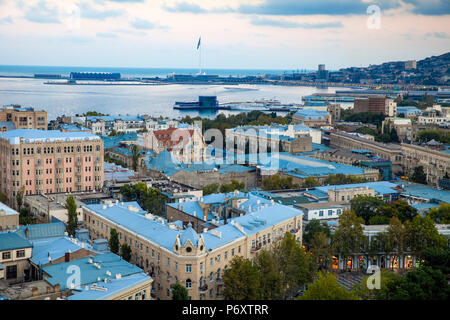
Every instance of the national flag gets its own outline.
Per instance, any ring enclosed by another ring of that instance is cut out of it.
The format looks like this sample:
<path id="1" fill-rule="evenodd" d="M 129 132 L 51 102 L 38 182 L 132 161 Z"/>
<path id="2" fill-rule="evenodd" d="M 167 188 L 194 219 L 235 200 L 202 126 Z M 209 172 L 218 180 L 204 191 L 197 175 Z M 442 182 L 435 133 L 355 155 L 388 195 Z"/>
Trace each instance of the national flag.
<path id="1" fill-rule="evenodd" d="M 201 42 L 201 38 L 200 36 L 198 42 L 197 47 L 197 51 L 199 49 Z"/>

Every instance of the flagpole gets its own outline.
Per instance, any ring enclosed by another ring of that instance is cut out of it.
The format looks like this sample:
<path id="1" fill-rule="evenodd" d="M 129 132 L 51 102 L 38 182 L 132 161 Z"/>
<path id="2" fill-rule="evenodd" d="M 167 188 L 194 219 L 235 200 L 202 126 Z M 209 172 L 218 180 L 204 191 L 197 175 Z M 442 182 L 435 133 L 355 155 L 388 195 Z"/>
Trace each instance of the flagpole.
<path id="1" fill-rule="evenodd" d="M 201 76 L 201 58 L 202 46 L 200 42 L 199 59 L 199 68 L 200 72 L 199 72 Z"/>

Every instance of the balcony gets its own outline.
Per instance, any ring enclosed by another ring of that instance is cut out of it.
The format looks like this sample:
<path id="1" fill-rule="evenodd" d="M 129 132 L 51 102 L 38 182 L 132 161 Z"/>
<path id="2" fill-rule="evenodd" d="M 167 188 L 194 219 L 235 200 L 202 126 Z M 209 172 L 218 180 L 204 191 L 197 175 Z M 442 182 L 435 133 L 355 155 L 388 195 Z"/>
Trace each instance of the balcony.
<path id="1" fill-rule="evenodd" d="M 203 293 L 207 292 L 208 288 L 208 284 L 204 284 L 203 286 L 199 287 L 199 292 L 202 293 Z"/>
<path id="2" fill-rule="evenodd" d="M 217 278 L 216 280 L 216 284 L 219 285 L 223 285 L 224 283 L 222 278 Z"/>
<path id="3" fill-rule="evenodd" d="M 258 251 L 263 247 L 261 246 L 263 245 L 260 244 L 256 245 L 257 246 L 251 248 L 251 252 L 253 253 Z"/>
<path id="4" fill-rule="evenodd" d="M 300 230 L 296 228 L 294 228 L 290 230 L 290 233 L 295 234 Z"/>

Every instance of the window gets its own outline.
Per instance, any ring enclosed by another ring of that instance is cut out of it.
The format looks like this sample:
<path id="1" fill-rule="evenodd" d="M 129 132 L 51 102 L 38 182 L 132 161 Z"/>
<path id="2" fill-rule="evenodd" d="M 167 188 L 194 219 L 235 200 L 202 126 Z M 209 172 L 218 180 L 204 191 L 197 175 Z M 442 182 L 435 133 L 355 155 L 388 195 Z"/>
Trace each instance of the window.
<path id="1" fill-rule="evenodd" d="M 333 212 L 331 211 L 333 210 L 328 210 L 328 215 L 331 216 Z"/>
<path id="2" fill-rule="evenodd" d="M 234 256 L 235 252 L 235 251 L 234 247 L 231 251 L 231 256 Z"/>
<path id="3" fill-rule="evenodd" d="M 323 215 L 323 210 L 320 210 L 319 212 L 319 216 L 322 217 Z"/>
<path id="4" fill-rule="evenodd" d="M 158 253 L 157 256 L 157 260 L 159 263 L 160 259 L 160 253 Z"/>
<path id="5" fill-rule="evenodd" d="M 11 252 L 3 252 L 2 257 L 3 260 L 6 260 L 11 259 Z"/>
<path id="6" fill-rule="evenodd" d="M 209 276 L 209 281 L 212 282 L 213 280 L 213 272 L 211 272 Z"/>
<path id="7" fill-rule="evenodd" d="M 186 282 L 186 288 L 189 289 L 192 287 L 192 283 L 190 279 L 187 279 Z"/>
<path id="8" fill-rule="evenodd" d="M 17 266 L 15 265 L 11 266 L 7 266 L 6 269 L 6 279 L 16 279 L 17 277 Z"/>
<path id="9" fill-rule="evenodd" d="M 203 262 L 201 262 L 200 265 L 200 271 L 203 272 Z"/>
<path id="10" fill-rule="evenodd" d="M 191 273 L 192 271 L 192 265 L 190 264 L 186 264 L 186 271 L 187 273 Z"/>
<path id="11" fill-rule="evenodd" d="M 175 262 L 175 270 L 178 270 L 178 262 Z"/>
<path id="12" fill-rule="evenodd" d="M 241 253 L 241 246 L 238 246 L 238 253 Z"/>
<path id="13" fill-rule="evenodd" d="M 16 257 L 19 258 L 25 257 L 25 250 L 20 250 L 16 251 Z"/>
<path id="14" fill-rule="evenodd" d="M 213 266 L 213 258 L 210 258 L 210 266 Z"/>
<path id="15" fill-rule="evenodd" d="M 341 209 L 338 209 L 337 212 L 338 216 L 339 215 L 342 213 Z"/>
<path id="16" fill-rule="evenodd" d="M 228 252 L 225 252 L 224 255 L 225 260 L 229 259 L 228 258 Z"/>
<path id="17" fill-rule="evenodd" d="M 167 258 L 167 264 L 170 268 L 170 258 Z"/>

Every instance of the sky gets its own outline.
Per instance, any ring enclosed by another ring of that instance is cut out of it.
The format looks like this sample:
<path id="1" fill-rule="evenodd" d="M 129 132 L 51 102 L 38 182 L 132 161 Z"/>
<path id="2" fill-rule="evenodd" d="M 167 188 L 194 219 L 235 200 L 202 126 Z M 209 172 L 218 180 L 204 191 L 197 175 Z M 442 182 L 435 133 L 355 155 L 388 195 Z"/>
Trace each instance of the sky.
<path id="1" fill-rule="evenodd" d="M 0 0 L 0 65 L 26 65 L 170 68 L 197 68 L 199 64 L 198 40 L 201 35 L 201 58 L 203 68 L 244 69 L 317 69 L 317 64 L 324 64 L 330 70 L 354 66 L 366 66 L 391 61 L 419 59 L 450 52 L 450 0 L 269 0 L 26 0 Z"/>

